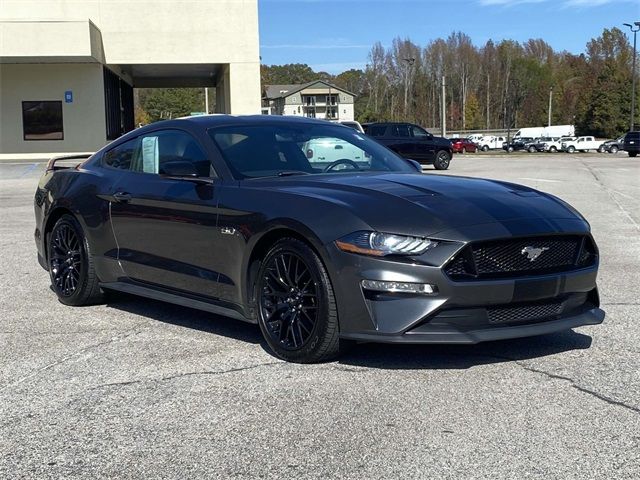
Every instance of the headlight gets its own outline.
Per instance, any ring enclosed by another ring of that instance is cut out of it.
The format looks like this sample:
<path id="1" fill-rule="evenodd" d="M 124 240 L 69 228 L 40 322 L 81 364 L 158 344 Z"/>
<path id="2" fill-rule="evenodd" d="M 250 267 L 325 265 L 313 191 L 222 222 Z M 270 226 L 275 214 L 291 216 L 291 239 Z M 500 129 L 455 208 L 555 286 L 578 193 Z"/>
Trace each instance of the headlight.
<path id="1" fill-rule="evenodd" d="M 339 249 L 347 252 L 376 256 L 397 255 L 419 255 L 432 248 L 438 245 L 438 242 L 426 238 L 391 234 L 365 231 L 360 231 L 348 235 L 336 241 L 336 244 Z"/>

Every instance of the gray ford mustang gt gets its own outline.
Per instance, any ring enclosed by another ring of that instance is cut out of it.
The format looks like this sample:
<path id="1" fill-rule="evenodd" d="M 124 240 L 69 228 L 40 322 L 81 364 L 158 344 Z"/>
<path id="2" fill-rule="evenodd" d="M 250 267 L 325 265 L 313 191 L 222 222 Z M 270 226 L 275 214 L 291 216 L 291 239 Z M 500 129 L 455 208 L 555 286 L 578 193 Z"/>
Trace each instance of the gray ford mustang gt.
<path id="1" fill-rule="evenodd" d="M 82 305 L 100 302 L 106 290 L 122 291 L 258 323 L 268 345 L 278 357 L 297 362 L 315 362 L 334 358 L 347 341 L 415 343 L 471 343 L 544 334 L 603 322 L 596 283 L 599 256 L 588 222 L 573 208 L 557 197 L 519 185 L 490 180 L 423 174 L 414 165 L 358 131 L 326 122 L 299 118 L 225 115 L 196 117 L 155 123 L 128 133 L 71 168 L 50 161 L 35 193 L 36 241 L 39 263 L 49 272 L 53 289 L 63 304 Z"/>

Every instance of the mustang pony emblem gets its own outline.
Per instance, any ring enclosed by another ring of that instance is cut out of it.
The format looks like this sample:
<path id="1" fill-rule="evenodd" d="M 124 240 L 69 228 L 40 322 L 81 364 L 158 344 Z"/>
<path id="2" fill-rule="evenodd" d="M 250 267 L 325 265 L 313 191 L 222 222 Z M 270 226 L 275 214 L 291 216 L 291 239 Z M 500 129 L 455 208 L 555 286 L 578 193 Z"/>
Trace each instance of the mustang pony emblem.
<path id="1" fill-rule="evenodd" d="M 522 255 L 526 255 L 530 262 L 532 262 L 536 260 L 543 252 L 550 249 L 550 247 L 542 247 L 538 248 L 530 246 L 527 246 L 522 249 L 521 253 Z"/>

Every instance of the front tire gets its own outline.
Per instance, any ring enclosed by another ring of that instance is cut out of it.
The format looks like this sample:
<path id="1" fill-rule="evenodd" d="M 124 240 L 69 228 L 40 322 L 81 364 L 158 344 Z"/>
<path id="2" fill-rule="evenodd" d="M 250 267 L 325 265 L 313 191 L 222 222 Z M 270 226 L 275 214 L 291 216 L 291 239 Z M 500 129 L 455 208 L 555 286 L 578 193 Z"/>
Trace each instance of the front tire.
<path id="1" fill-rule="evenodd" d="M 536 152 L 536 148 L 532 146 L 531 145 L 528 149 L 529 154 L 530 153 L 534 153 Z"/>
<path id="2" fill-rule="evenodd" d="M 555 146 L 551 146 L 549 150 L 551 153 L 555 153 L 557 152 L 557 148 Z"/>
<path id="3" fill-rule="evenodd" d="M 103 293 L 99 285 L 99 279 L 95 271 L 92 255 L 87 239 L 80 224 L 76 218 L 68 214 L 62 216 L 55 224 L 47 238 L 48 264 L 52 288 L 62 304 L 73 306 L 79 306 L 100 303 L 103 299 Z"/>
<path id="4" fill-rule="evenodd" d="M 571 154 L 575 152 L 575 147 L 571 146 L 570 145 L 567 149 L 567 152 Z"/>
<path id="5" fill-rule="evenodd" d="M 637 152 L 628 152 L 628 156 L 631 157 L 635 157 L 637 156 Z"/>
<path id="6" fill-rule="evenodd" d="M 268 345 L 277 356 L 287 361 L 299 363 L 312 363 L 330 360 L 338 355 L 340 346 L 339 335 L 339 327 L 336 302 L 331 283 L 325 268 L 317 254 L 306 244 L 295 238 L 284 238 L 275 243 L 266 255 L 259 270 L 257 285 L 258 322 L 263 335 Z"/>
<path id="7" fill-rule="evenodd" d="M 616 154 L 618 151 L 618 147 L 614 146 L 613 146 L 609 149 L 609 153 L 614 154 Z"/>
<path id="8" fill-rule="evenodd" d="M 445 170 L 449 167 L 451 159 L 451 155 L 447 152 L 443 150 L 437 151 L 436 157 L 434 162 L 434 166 L 436 170 Z"/>
<path id="9" fill-rule="evenodd" d="M 598 149 L 598 153 L 605 153 L 606 151 L 606 150 L 604 146 L 600 146 Z"/>
<path id="10" fill-rule="evenodd" d="M 489 150 L 489 146 L 488 145 L 484 145 L 483 147 L 482 145 L 482 151 L 485 152 Z"/>

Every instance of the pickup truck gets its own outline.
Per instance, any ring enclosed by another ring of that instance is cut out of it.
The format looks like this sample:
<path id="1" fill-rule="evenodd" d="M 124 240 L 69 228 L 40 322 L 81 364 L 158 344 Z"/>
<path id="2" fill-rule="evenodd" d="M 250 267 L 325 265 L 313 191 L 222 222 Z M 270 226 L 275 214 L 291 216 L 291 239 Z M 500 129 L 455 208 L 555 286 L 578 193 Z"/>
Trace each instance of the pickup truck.
<path id="1" fill-rule="evenodd" d="M 562 137 L 545 143 L 544 147 L 544 151 L 547 152 L 555 153 L 562 150 L 562 143 L 576 140 L 576 137 Z"/>
<path id="2" fill-rule="evenodd" d="M 585 136 L 579 137 L 573 141 L 566 141 L 561 144 L 562 150 L 568 153 L 574 153 L 575 151 L 586 152 L 590 150 L 598 150 L 603 142 L 598 140 L 591 136 Z"/>
<path id="3" fill-rule="evenodd" d="M 401 156 L 418 162 L 424 165 L 433 165 L 438 170 L 445 170 L 449 167 L 453 152 L 451 142 L 447 139 L 435 136 L 425 130 L 421 127 L 410 123 L 372 123 L 367 126 L 366 134 L 372 137 Z"/>
<path id="4" fill-rule="evenodd" d="M 477 143 L 479 149 L 483 151 L 487 151 L 491 149 L 499 149 L 503 148 L 503 144 L 506 140 L 506 137 L 498 136 L 483 136 Z"/>

